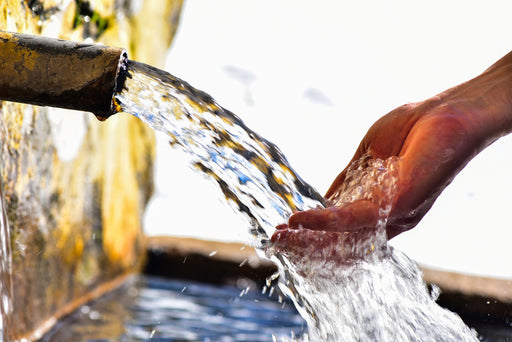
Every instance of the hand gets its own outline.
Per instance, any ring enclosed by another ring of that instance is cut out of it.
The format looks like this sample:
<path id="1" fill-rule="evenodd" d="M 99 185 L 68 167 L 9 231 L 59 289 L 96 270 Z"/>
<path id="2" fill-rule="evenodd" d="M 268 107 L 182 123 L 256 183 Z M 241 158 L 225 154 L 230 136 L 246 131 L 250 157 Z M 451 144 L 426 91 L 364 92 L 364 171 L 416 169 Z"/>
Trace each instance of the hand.
<path id="1" fill-rule="evenodd" d="M 375 230 L 379 223 L 385 228 L 388 239 L 414 227 L 428 211 L 441 192 L 476 154 L 500 137 L 512 131 L 512 53 L 510 53 L 481 75 L 471 80 L 423 102 L 401 106 L 379 119 L 370 129 L 363 139 L 349 165 L 337 177 L 325 195 L 330 206 L 325 209 L 317 209 L 294 213 L 286 224 L 279 226 L 271 239 L 278 250 L 298 250 L 298 235 L 308 236 L 313 242 L 315 233 L 323 232 L 359 234 L 363 231 Z"/>

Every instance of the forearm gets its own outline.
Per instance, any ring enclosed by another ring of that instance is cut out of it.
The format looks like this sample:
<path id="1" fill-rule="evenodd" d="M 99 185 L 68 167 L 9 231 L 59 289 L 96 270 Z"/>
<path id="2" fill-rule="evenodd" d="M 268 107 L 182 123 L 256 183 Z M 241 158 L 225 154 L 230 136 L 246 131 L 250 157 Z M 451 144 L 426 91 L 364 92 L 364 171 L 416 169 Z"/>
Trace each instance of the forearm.
<path id="1" fill-rule="evenodd" d="M 486 70 L 480 75 L 458 86 L 448 90 L 440 95 L 445 103 L 453 106 L 454 110 L 461 113 L 467 118 L 468 126 L 471 133 L 478 137 L 481 142 L 479 150 L 484 148 L 497 139 L 512 132 L 512 52 L 510 52 Z"/>

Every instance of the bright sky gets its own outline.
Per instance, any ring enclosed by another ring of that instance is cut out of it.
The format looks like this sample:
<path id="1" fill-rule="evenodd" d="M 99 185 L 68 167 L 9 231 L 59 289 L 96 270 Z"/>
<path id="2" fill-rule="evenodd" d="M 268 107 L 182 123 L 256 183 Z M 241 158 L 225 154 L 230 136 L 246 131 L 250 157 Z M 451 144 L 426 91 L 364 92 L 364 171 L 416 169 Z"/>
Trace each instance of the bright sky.
<path id="1" fill-rule="evenodd" d="M 186 0 L 179 31 L 168 58 L 167 70 L 213 96 L 222 105 L 240 116 L 248 126 L 279 146 L 297 172 L 323 194 L 334 178 L 346 165 L 366 131 L 375 120 L 401 104 L 422 100 L 475 76 L 512 49 L 510 42 L 512 2 L 508 1 L 364 1 L 220 0 Z M 507 264 L 512 258 L 512 224 L 508 215 L 512 202 L 511 197 L 512 137 L 505 137 L 475 158 L 445 191 L 417 228 L 394 239 L 393 244 L 421 263 L 434 267 L 468 273 L 512 278 L 512 268 Z M 159 147 L 157 174 L 157 195 L 147 211 L 146 226 L 149 235 L 167 234 L 233 241 L 246 239 L 246 223 L 225 204 L 216 185 L 191 172 L 181 156 L 162 143 Z"/>

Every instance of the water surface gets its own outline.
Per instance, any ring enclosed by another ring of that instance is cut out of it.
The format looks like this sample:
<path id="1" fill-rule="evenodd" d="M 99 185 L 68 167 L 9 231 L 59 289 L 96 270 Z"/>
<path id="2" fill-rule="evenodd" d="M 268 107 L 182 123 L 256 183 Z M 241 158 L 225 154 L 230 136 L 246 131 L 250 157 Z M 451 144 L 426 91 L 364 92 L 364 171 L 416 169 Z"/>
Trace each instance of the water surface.
<path id="1" fill-rule="evenodd" d="M 39 342 L 101 342 L 176 341 L 224 341 L 228 342 L 267 341 L 285 341 L 301 335 L 305 328 L 305 323 L 290 302 L 283 301 L 279 302 L 276 296 L 270 297 L 250 288 L 241 288 L 234 286 L 216 286 L 189 281 L 142 276 L 132 280 L 120 288 L 87 305 L 83 306 L 72 315 L 60 321 L 54 329 Z"/>

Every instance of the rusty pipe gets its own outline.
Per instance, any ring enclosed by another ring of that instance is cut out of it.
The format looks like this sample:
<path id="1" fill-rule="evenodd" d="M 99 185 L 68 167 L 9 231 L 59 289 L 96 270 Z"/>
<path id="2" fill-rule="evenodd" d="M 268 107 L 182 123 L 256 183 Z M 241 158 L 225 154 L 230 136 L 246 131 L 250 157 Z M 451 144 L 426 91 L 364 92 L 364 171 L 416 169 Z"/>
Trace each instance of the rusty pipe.
<path id="1" fill-rule="evenodd" d="M 113 96 L 122 88 L 125 76 L 127 54 L 124 49 L 95 44 L 88 44 L 17 33 L 5 32 L 0 31 L 0 100 L 12 101 L 43 106 L 50 106 L 92 112 L 101 120 L 105 119 L 117 112 Z"/>

